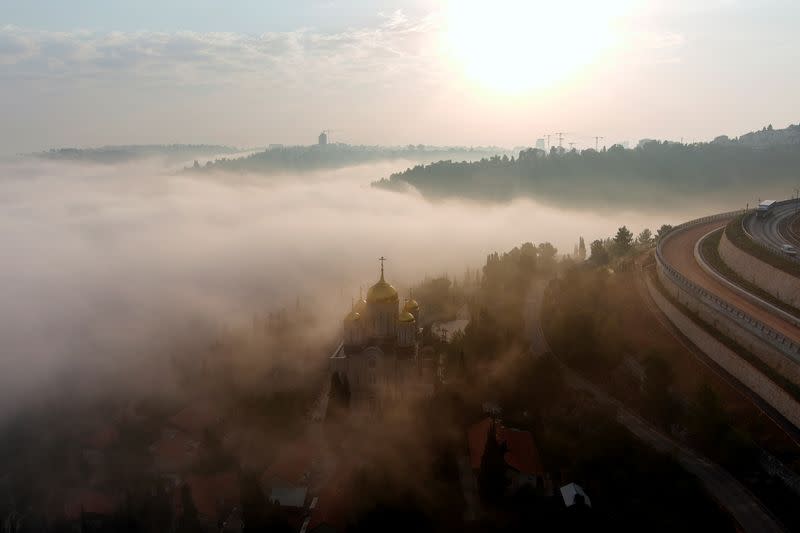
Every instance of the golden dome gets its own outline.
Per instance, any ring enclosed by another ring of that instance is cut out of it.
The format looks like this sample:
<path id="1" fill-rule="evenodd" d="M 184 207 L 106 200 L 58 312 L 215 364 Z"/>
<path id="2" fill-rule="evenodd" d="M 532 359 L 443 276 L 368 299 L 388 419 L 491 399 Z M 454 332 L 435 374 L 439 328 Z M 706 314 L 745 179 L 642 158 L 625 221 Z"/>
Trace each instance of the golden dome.
<path id="1" fill-rule="evenodd" d="M 403 309 L 404 311 L 411 312 L 415 311 L 419 309 L 419 305 L 417 301 L 413 299 L 410 299 L 405 302 Z"/>
<path id="2" fill-rule="evenodd" d="M 345 317 L 345 321 L 348 322 L 352 322 L 357 321 L 361 319 L 361 317 L 360 313 L 355 310 L 353 310 Z"/>
<path id="3" fill-rule="evenodd" d="M 365 311 L 367 302 L 362 298 L 360 298 L 355 304 L 354 309 L 356 312 L 361 313 Z"/>
<path id="4" fill-rule="evenodd" d="M 399 316 L 399 322 L 404 323 L 413 323 L 415 320 L 414 316 L 410 313 L 406 311 L 403 311 Z"/>
<path id="5" fill-rule="evenodd" d="M 367 303 L 396 303 L 399 301 L 398 294 L 395 288 L 384 280 L 382 279 L 369 289 L 367 295 Z"/>
<path id="6" fill-rule="evenodd" d="M 380 280 L 367 291 L 367 303 L 397 303 L 399 299 L 397 291 L 392 285 L 385 281 L 382 266 Z"/>

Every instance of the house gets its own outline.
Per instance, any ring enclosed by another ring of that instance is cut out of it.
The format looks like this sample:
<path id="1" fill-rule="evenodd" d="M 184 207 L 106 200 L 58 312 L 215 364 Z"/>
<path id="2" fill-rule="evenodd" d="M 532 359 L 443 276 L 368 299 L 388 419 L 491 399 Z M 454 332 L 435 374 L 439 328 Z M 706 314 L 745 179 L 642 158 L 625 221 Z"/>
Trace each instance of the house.
<path id="1" fill-rule="evenodd" d="M 300 508 L 304 507 L 308 491 L 308 487 L 273 487 L 270 492 L 269 500 L 276 503 L 282 507 L 296 508 Z"/>
<path id="2" fill-rule="evenodd" d="M 570 483 L 560 488 L 560 492 L 565 505 L 565 507 L 571 507 L 575 505 L 583 505 L 591 507 L 591 501 L 590 499 L 581 486 L 574 483 Z"/>
<path id="3" fill-rule="evenodd" d="M 509 491 L 515 491 L 527 486 L 547 492 L 552 490 L 549 475 L 544 471 L 539 453 L 531 433 L 520 429 L 508 428 L 490 418 L 488 416 L 468 429 L 468 440 L 471 468 L 476 472 L 480 470 L 490 428 L 495 427 L 495 434 L 498 444 L 505 445 L 506 449 L 504 460 L 506 467 L 506 476 L 509 481 Z"/>

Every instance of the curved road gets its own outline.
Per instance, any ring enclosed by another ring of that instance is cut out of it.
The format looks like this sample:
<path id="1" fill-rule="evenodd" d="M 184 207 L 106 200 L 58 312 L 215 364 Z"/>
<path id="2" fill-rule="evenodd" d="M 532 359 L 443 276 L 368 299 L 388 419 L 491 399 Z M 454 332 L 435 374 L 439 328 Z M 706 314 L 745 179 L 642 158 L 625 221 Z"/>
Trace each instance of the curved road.
<path id="1" fill-rule="evenodd" d="M 665 241 L 662 248 L 663 257 L 669 264 L 691 281 L 717 296 L 795 342 L 800 345 L 800 328 L 792 324 L 780 317 L 753 303 L 737 292 L 720 282 L 700 267 L 694 256 L 695 244 L 706 234 L 727 224 L 731 219 L 724 219 L 694 226 L 675 234 Z"/>
<path id="2" fill-rule="evenodd" d="M 788 220 L 794 216 L 800 206 L 791 203 L 775 207 L 769 217 L 762 219 L 752 215 L 748 216 L 746 220 L 746 229 L 755 239 L 780 251 L 781 246 L 785 244 L 791 244 L 795 246 L 800 246 L 800 242 L 783 233 L 781 229 Z M 786 259 L 791 259 L 788 255 Z"/>

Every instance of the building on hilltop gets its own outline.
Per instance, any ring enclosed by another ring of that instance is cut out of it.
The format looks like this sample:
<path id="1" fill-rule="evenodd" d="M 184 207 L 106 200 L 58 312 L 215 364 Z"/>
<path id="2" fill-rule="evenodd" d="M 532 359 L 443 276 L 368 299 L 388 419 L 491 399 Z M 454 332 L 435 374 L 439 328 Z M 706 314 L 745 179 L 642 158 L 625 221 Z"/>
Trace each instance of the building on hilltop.
<path id="1" fill-rule="evenodd" d="M 330 358 L 332 373 L 349 389 L 350 410 L 376 413 L 400 401 L 432 395 L 435 373 L 434 362 L 421 356 L 419 323 L 420 307 L 414 299 L 407 299 L 401 309 L 397 290 L 385 280 L 382 256 L 380 280 L 368 290 L 366 300 L 360 299 L 343 320 L 342 342 Z"/>

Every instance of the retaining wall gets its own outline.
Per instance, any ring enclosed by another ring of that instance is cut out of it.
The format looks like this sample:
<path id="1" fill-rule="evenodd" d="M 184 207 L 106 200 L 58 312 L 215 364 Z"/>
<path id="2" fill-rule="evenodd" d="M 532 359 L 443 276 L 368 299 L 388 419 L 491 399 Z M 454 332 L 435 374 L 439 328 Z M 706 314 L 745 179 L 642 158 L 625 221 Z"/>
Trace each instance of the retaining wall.
<path id="1" fill-rule="evenodd" d="M 658 307 L 678 329 L 708 357 L 763 399 L 794 425 L 800 428 L 800 404 L 789 394 L 728 347 L 706 331 L 687 316 L 663 295 L 650 278 L 646 276 L 646 282 L 649 293 Z M 669 288 L 671 284 L 669 279 L 665 280 L 659 270 L 659 278 L 668 292 L 673 293 Z M 678 297 L 678 301 L 685 304 L 688 296 Z"/>
<path id="2" fill-rule="evenodd" d="M 771 368 L 794 383 L 800 386 L 800 366 L 779 350 L 759 336 L 750 331 L 752 327 L 743 327 L 742 321 L 746 319 L 746 315 L 740 316 L 733 313 L 721 312 L 693 294 L 669 275 L 665 268 L 658 267 L 657 271 L 659 279 L 662 285 L 673 298 L 685 306 L 700 319 L 750 352 Z M 720 300 L 713 302 L 719 305 L 725 304 Z"/>
<path id="3" fill-rule="evenodd" d="M 701 218 L 679 225 L 659 240 L 655 255 L 658 275 L 663 285 L 674 298 L 695 313 L 704 321 L 742 346 L 771 368 L 796 385 L 800 385 L 800 346 L 791 339 L 724 300 L 717 295 L 694 283 L 670 265 L 663 256 L 663 245 L 677 233 L 687 228 L 708 222 L 728 220 L 736 216 L 740 212 L 729 212 Z"/>
<path id="4" fill-rule="evenodd" d="M 753 256 L 742 250 L 732 243 L 724 232 L 719 244 L 719 255 L 726 265 L 743 278 L 763 289 L 778 299 L 796 308 L 800 308 L 800 279 Z"/>

